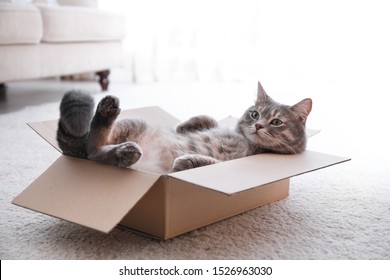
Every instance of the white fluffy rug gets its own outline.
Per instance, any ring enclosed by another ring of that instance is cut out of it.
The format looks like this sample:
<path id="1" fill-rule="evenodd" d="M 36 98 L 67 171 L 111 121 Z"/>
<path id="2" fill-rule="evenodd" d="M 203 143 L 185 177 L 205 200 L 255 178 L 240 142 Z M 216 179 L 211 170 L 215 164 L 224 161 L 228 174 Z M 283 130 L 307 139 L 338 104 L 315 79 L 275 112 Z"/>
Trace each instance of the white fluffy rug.
<path id="1" fill-rule="evenodd" d="M 12 205 L 11 200 L 23 190 L 47 168 L 59 155 L 56 151 L 26 126 L 25 122 L 57 118 L 58 114 L 58 102 L 29 107 L 0 115 L 0 153 L 1 157 L 0 170 L 1 181 L 0 192 L 0 259 L 390 259 L 390 153 L 388 147 L 382 148 L 386 141 L 379 136 L 381 129 L 388 130 L 388 119 L 378 119 L 374 127 L 361 127 L 357 123 L 353 128 L 355 132 L 340 134 L 343 130 L 340 126 L 349 122 L 348 116 L 359 111 L 352 110 L 347 114 L 340 114 L 341 122 L 329 117 L 329 123 L 321 133 L 310 140 L 309 148 L 324 152 L 329 151 L 352 157 L 352 161 L 291 179 L 290 196 L 283 200 L 194 231 L 168 241 L 157 241 L 120 228 L 107 235 L 73 224 Z M 252 91 L 237 104 L 233 100 L 234 89 L 229 93 L 222 87 L 206 85 L 202 89 L 196 88 L 186 94 L 182 88 L 163 86 L 135 86 L 114 92 L 123 99 L 123 107 L 136 107 L 144 105 L 158 105 L 170 111 L 175 111 L 179 117 L 205 112 L 218 117 L 236 105 L 241 110 L 243 105 L 255 99 Z M 194 106 L 208 98 L 209 93 L 203 91 L 208 88 L 223 92 L 198 110 Z M 377 138 L 367 136 L 368 130 L 375 131 Z M 326 111 L 319 107 L 313 118 Z M 193 95 L 195 91 L 204 92 L 205 96 Z M 341 124 L 336 129 L 330 129 L 335 124 Z M 98 100 L 103 94 L 94 94 Z M 333 107 L 331 111 L 336 111 L 341 108 Z M 316 124 L 327 124 L 318 120 Z"/>

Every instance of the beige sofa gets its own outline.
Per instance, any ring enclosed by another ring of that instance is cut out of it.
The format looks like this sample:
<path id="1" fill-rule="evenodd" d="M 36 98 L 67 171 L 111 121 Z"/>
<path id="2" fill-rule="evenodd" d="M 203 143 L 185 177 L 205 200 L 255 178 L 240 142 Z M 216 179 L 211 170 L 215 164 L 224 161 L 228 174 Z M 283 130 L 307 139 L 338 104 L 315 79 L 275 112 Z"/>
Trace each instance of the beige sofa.
<path id="1" fill-rule="evenodd" d="M 75 0 L 25 1 L 30 3 L 20 3 L 21 1 L 2 1 L 0 3 L 0 84 L 20 80 L 69 75 L 91 72 L 97 73 L 103 90 L 107 90 L 109 69 L 121 65 L 123 60 L 122 40 L 125 36 L 125 17 L 98 9 L 96 0 Z"/>

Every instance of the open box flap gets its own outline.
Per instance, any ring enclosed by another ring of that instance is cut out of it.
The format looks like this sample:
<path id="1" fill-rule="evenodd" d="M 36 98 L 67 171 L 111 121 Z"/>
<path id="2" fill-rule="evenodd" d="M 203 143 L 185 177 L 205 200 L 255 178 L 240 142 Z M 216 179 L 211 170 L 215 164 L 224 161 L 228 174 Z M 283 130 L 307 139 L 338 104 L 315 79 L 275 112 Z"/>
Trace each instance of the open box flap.
<path id="1" fill-rule="evenodd" d="M 26 124 L 31 128 L 45 140 L 56 149 L 60 152 L 62 153 L 61 149 L 60 149 L 57 141 L 56 140 L 56 135 L 58 127 L 58 119 L 54 120 L 50 120 L 37 122 L 30 122 Z"/>
<path id="2" fill-rule="evenodd" d="M 127 118 L 138 118 L 143 119 L 148 122 L 161 125 L 165 125 L 169 127 L 175 127 L 180 121 L 159 107 L 146 107 L 144 108 L 122 110 L 118 118 L 118 119 Z M 58 125 L 58 119 L 54 120 L 50 120 L 46 121 L 34 122 L 27 123 L 30 127 L 56 149 L 61 152 L 61 151 L 56 140 L 56 136 Z"/>
<path id="3" fill-rule="evenodd" d="M 210 189 L 225 193 L 230 195 L 236 193 L 298 175 L 350 160 L 346 158 L 310 151 L 306 151 L 302 153 L 291 155 L 269 154 L 261 154 L 224 162 L 208 166 L 183 171 L 170 174 L 170 176 L 182 180 Z"/>
<path id="4" fill-rule="evenodd" d="M 92 228 L 104 232 L 108 232 L 117 225 L 128 212 L 144 195 L 153 185 L 158 180 L 159 175 L 151 174 L 128 169 L 114 167 L 97 163 L 87 160 L 61 155 L 59 159 L 55 162 L 36 180 L 31 185 L 12 201 L 14 204 Z"/>
<path id="5" fill-rule="evenodd" d="M 153 107 L 148 107 L 133 109 L 122 110 L 118 118 L 120 119 L 125 118 L 139 118 L 145 120 L 146 122 L 160 125 L 164 125 L 170 127 L 175 127 L 180 121 L 176 118 L 170 114 L 168 112 L 157 106 L 151 106 Z"/>

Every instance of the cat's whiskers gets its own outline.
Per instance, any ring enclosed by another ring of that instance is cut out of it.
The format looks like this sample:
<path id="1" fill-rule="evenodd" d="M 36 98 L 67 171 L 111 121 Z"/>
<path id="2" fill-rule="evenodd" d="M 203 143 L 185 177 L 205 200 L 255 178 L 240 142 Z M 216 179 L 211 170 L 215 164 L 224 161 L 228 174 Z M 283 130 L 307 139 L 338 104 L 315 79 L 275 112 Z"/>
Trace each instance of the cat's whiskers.
<path id="1" fill-rule="evenodd" d="M 293 146 L 288 143 L 289 142 L 284 141 L 281 139 L 277 140 L 280 142 L 279 145 L 280 146 L 286 149 L 286 150 L 290 150 L 292 154 L 293 154 L 297 153 L 293 147 Z"/>
<path id="2" fill-rule="evenodd" d="M 267 143 L 272 143 L 271 145 L 275 147 L 275 146 L 278 147 L 291 151 L 291 153 L 295 154 L 296 152 L 294 148 L 287 142 L 282 139 L 273 136 L 267 131 L 262 131 L 262 137 L 264 138 L 262 139 L 267 141 Z"/>

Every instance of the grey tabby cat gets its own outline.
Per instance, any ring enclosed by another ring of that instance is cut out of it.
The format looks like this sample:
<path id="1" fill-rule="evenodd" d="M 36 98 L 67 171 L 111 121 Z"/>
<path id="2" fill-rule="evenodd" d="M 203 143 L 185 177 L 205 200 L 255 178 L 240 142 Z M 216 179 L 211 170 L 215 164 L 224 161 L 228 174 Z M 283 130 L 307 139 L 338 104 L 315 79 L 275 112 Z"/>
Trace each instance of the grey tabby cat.
<path id="1" fill-rule="evenodd" d="M 305 149 L 306 143 L 305 124 L 312 107 L 312 99 L 305 99 L 292 106 L 283 105 L 276 102 L 267 95 L 259 82 L 256 103 L 248 109 L 239 120 L 234 131 L 219 127 L 215 120 L 207 116 L 198 116 L 178 125 L 176 130 L 153 126 L 140 119 L 123 119 L 115 121 L 120 112 L 119 101 L 115 96 L 105 96 L 98 105 L 93 116 L 94 103 L 92 97 L 84 93 L 72 91 L 65 94 L 60 104 L 60 117 L 57 134 L 57 140 L 64 154 L 90 159 L 95 161 L 120 167 L 129 167 L 161 173 L 166 173 L 194 168 L 265 152 L 292 154 L 301 152 Z"/>

